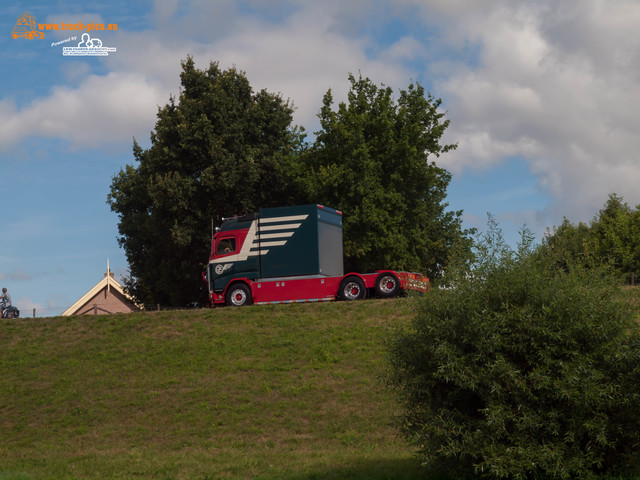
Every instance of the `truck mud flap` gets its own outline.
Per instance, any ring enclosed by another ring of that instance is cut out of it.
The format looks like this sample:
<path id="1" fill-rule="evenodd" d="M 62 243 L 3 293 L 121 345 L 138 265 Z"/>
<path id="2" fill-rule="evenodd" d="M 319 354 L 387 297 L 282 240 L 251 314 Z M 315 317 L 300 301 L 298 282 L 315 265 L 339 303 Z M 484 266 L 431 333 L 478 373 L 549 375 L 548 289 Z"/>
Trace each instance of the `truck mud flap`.
<path id="1" fill-rule="evenodd" d="M 430 283 L 428 277 L 418 273 L 402 272 L 397 272 L 398 277 L 400 280 L 403 290 L 408 290 L 422 292 L 427 292 L 430 287 Z"/>

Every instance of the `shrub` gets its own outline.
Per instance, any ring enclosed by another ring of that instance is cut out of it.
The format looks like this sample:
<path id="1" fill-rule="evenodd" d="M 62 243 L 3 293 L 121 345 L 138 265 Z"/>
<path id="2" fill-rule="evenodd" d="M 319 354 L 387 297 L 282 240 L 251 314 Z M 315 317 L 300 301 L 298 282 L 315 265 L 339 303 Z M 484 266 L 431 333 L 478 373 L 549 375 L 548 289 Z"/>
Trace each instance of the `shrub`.
<path id="1" fill-rule="evenodd" d="M 434 289 L 425 297 L 410 329 L 397 333 L 390 342 L 390 384 L 397 390 L 403 408 L 398 418 L 400 429 L 415 446 L 424 466 L 456 477 L 477 475 L 498 478 L 588 478 L 602 474 L 625 475 L 639 472 L 640 410 L 640 334 L 634 305 L 622 297 L 620 289 L 603 268 L 563 265 L 531 247 L 531 236 L 525 232 L 522 243 L 516 252 L 506 247 L 497 228 L 490 220 L 490 230 L 477 245 L 475 264 L 463 275 L 455 275 L 449 288 Z"/>

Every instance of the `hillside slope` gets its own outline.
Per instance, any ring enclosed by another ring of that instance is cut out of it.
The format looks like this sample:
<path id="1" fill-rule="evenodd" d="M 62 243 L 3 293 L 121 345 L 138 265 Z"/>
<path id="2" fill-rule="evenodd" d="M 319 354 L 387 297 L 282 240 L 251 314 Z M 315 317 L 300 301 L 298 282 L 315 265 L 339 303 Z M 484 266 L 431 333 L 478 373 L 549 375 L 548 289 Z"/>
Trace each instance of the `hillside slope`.
<path id="1" fill-rule="evenodd" d="M 343 303 L 271 306 L 159 312 L 109 316 L 11 320 L 0 323 L 0 479 L 81 478 L 199 479 L 212 478 L 306 479 L 319 478 L 419 478 L 413 454 L 391 424 L 395 406 L 392 396 L 379 381 L 385 367 L 383 339 L 394 325 L 406 324 L 412 314 L 413 298 Z"/>

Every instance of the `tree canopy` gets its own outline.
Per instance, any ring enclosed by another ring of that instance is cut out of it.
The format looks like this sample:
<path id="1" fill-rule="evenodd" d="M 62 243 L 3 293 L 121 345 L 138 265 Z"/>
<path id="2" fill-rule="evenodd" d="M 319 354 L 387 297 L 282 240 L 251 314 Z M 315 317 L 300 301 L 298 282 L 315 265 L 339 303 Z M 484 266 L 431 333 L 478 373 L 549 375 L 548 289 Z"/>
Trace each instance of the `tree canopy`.
<path id="1" fill-rule="evenodd" d="M 291 128 L 293 109 L 289 102 L 265 90 L 254 92 L 245 74 L 235 69 L 221 70 L 217 63 L 211 63 L 206 71 L 195 69 L 193 58 L 189 57 L 182 63 L 180 101 L 172 97 L 167 105 L 159 109 L 150 148 L 143 150 L 134 139 L 133 153 L 137 165 L 127 165 L 113 179 L 108 200 L 112 210 L 119 215 L 119 243 L 124 249 L 130 266 L 130 276 L 125 283 L 130 292 L 141 302 L 177 306 L 206 301 L 206 289 L 200 275 L 209 254 L 212 222 L 219 224 L 222 217 L 255 210 L 264 206 L 276 206 L 289 201 L 283 164 L 289 161 L 299 135 Z"/>
<path id="2" fill-rule="evenodd" d="M 344 211 L 344 250 L 347 270 L 364 271 L 386 268 L 419 271 L 432 277 L 440 275 L 457 243 L 469 250 L 471 242 L 469 232 L 462 229 L 461 212 L 447 211 L 446 192 L 451 176 L 445 169 L 437 166 L 434 160 L 457 146 L 441 144 L 441 138 L 449 124 L 440 110 L 441 100 L 433 98 L 420 84 L 410 84 L 406 90 L 401 90 L 397 102 L 390 87 L 377 87 L 370 79 L 349 75 L 351 86 L 346 103 L 342 102 L 334 109 L 331 89 L 325 94 L 319 115 L 321 126 L 314 143 L 304 156 L 308 196 L 316 201 Z"/>

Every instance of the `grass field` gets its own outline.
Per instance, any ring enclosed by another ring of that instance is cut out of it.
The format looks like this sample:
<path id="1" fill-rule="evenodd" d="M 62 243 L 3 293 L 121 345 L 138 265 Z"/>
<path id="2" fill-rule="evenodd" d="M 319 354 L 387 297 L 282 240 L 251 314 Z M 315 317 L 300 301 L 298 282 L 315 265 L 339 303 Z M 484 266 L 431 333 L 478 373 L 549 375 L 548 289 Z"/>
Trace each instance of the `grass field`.
<path id="1" fill-rule="evenodd" d="M 386 366 L 384 340 L 394 326 L 408 323 L 415 298 L 358 302 L 156 312 L 110 316 L 4 320 L 0 325 L 0 480 L 29 479 L 250 479 L 417 479 L 422 477 L 413 453 L 391 424 L 396 402 L 380 380 Z"/>

